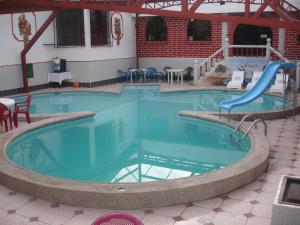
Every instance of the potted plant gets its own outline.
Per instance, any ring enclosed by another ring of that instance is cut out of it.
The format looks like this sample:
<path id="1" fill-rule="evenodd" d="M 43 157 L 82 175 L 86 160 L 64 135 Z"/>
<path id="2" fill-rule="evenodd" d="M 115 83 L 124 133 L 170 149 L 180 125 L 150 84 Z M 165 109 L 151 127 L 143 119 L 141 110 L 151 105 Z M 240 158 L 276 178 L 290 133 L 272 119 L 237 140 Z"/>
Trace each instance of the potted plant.
<path id="1" fill-rule="evenodd" d="M 216 73 L 220 76 L 221 76 L 227 71 L 227 67 L 224 65 L 223 64 L 219 64 L 215 69 L 215 73 Z"/>

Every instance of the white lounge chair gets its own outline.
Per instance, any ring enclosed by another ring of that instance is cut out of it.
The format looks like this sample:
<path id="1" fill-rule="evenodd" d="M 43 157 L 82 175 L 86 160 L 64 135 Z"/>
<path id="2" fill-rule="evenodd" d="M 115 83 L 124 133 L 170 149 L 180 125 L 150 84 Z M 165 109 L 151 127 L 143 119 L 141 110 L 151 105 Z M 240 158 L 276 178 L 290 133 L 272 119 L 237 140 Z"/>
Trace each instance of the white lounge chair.
<path id="1" fill-rule="evenodd" d="M 253 73 L 251 82 L 249 83 L 248 84 L 246 88 L 248 90 L 252 88 L 257 82 L 261 76 L 263 72 L 264 71 L 254 71 Z"/>
<path id="2" fill-rule="evenodd" d="M 287 87 L 288 83 L 288 76 L 283 74 L 284 73 L 278 73 L 276 76 L 275 82 L 274 83 L 271 87 L 269 91 L 271 93 L 279 93 L 284 94 L 285 91 Z M 284 83 L 285 80 L 285 85 Z"/>
<path id="3" fill-rule="evenodd" d="M 233 71 L 231 81 L 228 82 L 227 87 L 228 88 L 234 88 L 241 89 L 242 87 L 243 82 L 244 78 L 244 71 Z"/>

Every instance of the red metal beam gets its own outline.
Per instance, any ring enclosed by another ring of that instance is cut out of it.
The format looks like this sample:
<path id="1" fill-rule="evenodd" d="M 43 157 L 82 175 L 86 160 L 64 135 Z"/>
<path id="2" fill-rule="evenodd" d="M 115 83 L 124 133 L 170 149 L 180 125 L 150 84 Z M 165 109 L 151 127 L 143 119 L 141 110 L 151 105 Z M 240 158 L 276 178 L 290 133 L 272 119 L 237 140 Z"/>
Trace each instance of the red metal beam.
<path id="1" fill-rule="evenodd" d="M 292 20 L 283 10 L 279 8 L 279 4 L 277 3 L 274 4 L 274 2 L 272 2 L 271 1 L 270 6 L 273 10 L 275 12 L 283 19 L 290 21 L 292 21 Z"/>
<path id="2" fill-rule="evenodd" d="M 253 17 L 256 18 L 257 18 L 262 14 L 265 9 L 272 1 L 273 0 L 265 0 L 264 2 L 260 7 L 255 13 Z"/>
<path id="3" fill-rule="evenodd" d="M 248 18 L 240 16 L 227 15 L 219 14 L 213 14 L 195 13 L 190 11 L 186 12 L 167 10 L 163 10 L 149 9 L 138 7 L 130 7 L 122 5 L 118 5 L 105 2 L 68 2 L 48 1 L 43 3 L 44 7 L 56 8 L 67 9 L 89 9 L 100 10 L 115 11 L 131 13 L 158 15 L 168 17 L 175 17 L 185 19 L 197 19 L 201 20 L 222 21 L 234 23 L 254 25 L 261 26 L 266 26 L 270 27 L 283 28 L 300 31 L 300 22 L 281 21 L 274 19 L 268 19 L 252 17 L 253 18 Z M 40 3 L 36 0 L 25 0 L 27 1 L 19 0 L 11 0 L 15 2 L 14 3 L 18 2 L 23 5 L 27 5 L 28 4 L 32 6 L 38 6 Z M 266 7 L 272 0 L 266 0 L 264 3 Z M 197 4 L 199 3 L 204 0 L 199 0 Z M 260 8 L 260 11 L 263 11 L 263 8 Z"/>
<path id="4" fill-rule="evenodd" d="M 205 0 L 198 0 L 190 7 L 189 12 L 195 12 L 198 8 Z"/>
<path id="5" fill-rule="evenodd" d="M 245 16 L 248 17 L 249 17 L 250 13 L 250 0 L 245 0 Z"/>
<path id="6" fill-rule="evenodd" d="M 181 10 L 183 12 L 187 12 L 188 10 L 188 0 L 181 0 L 181 7 L 182 5 Z"/>
<path id="7" fill-rule="evenodd" d="M 139 68 L 139 51 L 140 45 L 138 33 L 137 31 L 139 30 L 139 23 L 140 23 L 138 15 L 140 14 L 136 14 L 136 68 Z"/>
<path id="8" fill-rule="evenodd" d="M 32 39 L 29 42 L 24 48 L 21 53 L 22 72 L 22 73 L 24 92 L 29 92 L 28 82 L 26 72 L 26 55 L 27 53 L 39 38 L 46 29 L 55 18 L 58 14 L 59 12 L 58 10 L 54 10 L 51 14 L 38 30 L 34 35 Z"/>

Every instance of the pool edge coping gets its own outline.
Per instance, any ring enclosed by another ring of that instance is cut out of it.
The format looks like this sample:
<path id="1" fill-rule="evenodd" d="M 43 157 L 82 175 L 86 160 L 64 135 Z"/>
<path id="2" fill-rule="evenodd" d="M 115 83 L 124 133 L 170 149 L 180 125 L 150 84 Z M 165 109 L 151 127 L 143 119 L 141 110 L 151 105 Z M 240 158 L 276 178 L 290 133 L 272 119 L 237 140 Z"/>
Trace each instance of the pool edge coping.
<path id="1" fill-rule="evenodd" d="M 17 167 L 7 159 L 6 152 L 6 148 L 11 141 L 17 137 L 29 131 L 56 123 L 91 117 L 95 114 L 87 111 L 78 113 L 67 113 L 58 117 L 45 119 L 8 132 L 0 138 L 0 183 L 18 191 L 43 199 L 50 201 L 73 205 L 98 208 L 129 209 L 164 206 L 198 201 L 206 199 L 229 192 L 249 183 L 260 176 L 267 168 L 270 147 L 268 141 L 263 137 L 252 132 L 250 135 L 252 142 L 252 149 L 246 157 L 231 166 L 206 174 L 191 177 L 168 180 L 143 183 L 102 183 L 82 182 L 67 180 L 46 176 Z M 207 120 L 227 125 L 233 128 L 233 123 L 230 123 L 218 120 L 217 117 L 185 111 L 179 113 L 180 115 Z"/>

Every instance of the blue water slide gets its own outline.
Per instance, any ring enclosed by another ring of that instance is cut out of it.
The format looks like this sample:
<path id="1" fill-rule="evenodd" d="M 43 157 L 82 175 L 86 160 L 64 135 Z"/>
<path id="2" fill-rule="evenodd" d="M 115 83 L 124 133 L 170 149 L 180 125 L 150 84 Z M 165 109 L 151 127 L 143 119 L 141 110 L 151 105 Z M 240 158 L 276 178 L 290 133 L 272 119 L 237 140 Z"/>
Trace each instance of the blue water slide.
<path id="1" fill-rule="evenodd" d="M 232 100 L 222 101 L 219 106 L 221 111 L 221 108 L 227 109 L 230 112 L 234 107 L 245 105 L 255 100 L 263 94 L 268 89 L 269 89 L 273 82 L 279 69 L 292 69 L 296 68 L 296 64 L 292 63 L 272 62 L 267 66 L 262 75 L 253 88 L 252 88 L 247 92 L 241 96 L 237 98 Z"/>

